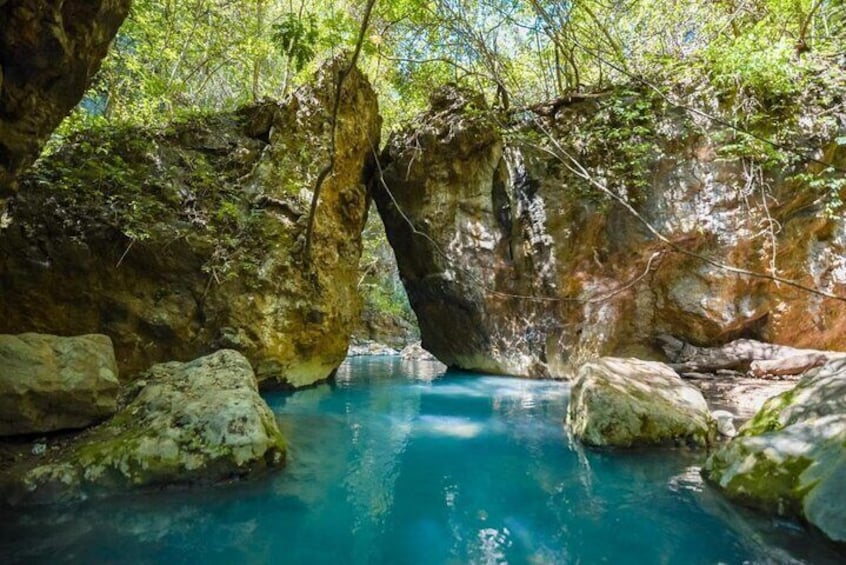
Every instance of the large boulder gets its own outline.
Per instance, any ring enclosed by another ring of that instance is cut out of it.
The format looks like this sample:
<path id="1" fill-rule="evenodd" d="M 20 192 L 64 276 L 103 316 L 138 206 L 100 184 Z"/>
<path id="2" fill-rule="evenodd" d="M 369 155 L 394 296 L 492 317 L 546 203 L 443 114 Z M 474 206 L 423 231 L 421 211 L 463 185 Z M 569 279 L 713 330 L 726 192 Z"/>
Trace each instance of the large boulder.
<path id="1" fill-rule="evenodd" d="M 90 80 L 98 70 L 112 40 L 129 11 L 131 0 L 3 0 L 0 4 L 0 121 L 0 200 L 14 190 L 14 180 L 17 173 L 34 161 L 49 135 L 80 100 Z"/>
<path id="2" fill-rule="evenodd" d="M 836 541 L 846 541 L 846 360 L 835 360 L 806 374 L 795 388 L 768 400 L 754 418 L 741 428 L 737 437 L 714 453 L 703 468 L 703 474 L 729 497 L 741 503 L 783 515 L 802 517 Z"/>
<path id="3" fill-rule="evenodd" d="M 673 94 L 694 110 L 686 112 L 647 88 L 617 88 L 593 95 L 574 95 L 543 108 L 500 117 L 477 95 L 453 86 L 434 93 L 428 110 L 390 138 L 382 155 L 384 183 L 374 183 L 374 196 L 420 326 L 423 346 L 445 363 L 465 369 L 533 377 L 570 377 L 583 362 L 603 355 L 663 359 L 654 338 L 667 333 L 700 345 L 722 344 L 738 337 L 823 349 L 846 349 L 846 303 L 766 278 L 771 273 L 835 295 L 846 295 L 846 219 L 836 211 L 846 193 L 841 181 L 846 164 L 846 115 L 826 111 L 846 85 L 846 77 L 837 88 L 816 87 L 772 110 L 772 124 L 759 123 L 765 138 L 778 129 L 788 141 L 770 161 L 762 160 L 755 144 L 738 142 L 738 133 L 696 112 L 715 114 L 733 123 L 737 105 L 765 104 L 736 93 L 720 97 L 707 88 Z M 765 275 L 745 278 L 720 263 Z M 644 225 L 646 220 L 664 239 Z"/>
<path id="4" fill-rule="evenodd" d="M 0 436 L 48 432 L 86 427 L 115 414 L 119 387 L 118 372 L 111 340 L 105 335 L 90 335 L 66 337 L 30 333 L 18 335 L 0 335 Z"/>
<path id="5" fill-rule="evenodd" d="M 223 347 L 239 350 L 250 359 L 263 386 L 305 386 L 328 377 L 345 357 L 350 333 L 359 318 L 360 300 L 356 285 L 362 231 L 367 213 L 365 177 L 379 141 L 380 121 L 375 93 L 357 68 L 345 77 L 338 110 L 334 169 L 322 185 L 310 250 L 305 243 L 312 193 L 318 173 L 329 161 L 330 119 L 337 75 L 348 62 L 341 56 L 323 66 L 312 83 L 281 102 L 266 101 L 233 112 L 188 119 L 162 129 L 116 128 L 82 132 L 20 178 L 21 190 L 9 203 L 10 224 L 0 230 L 0 332 L 36 331 L 62 334 L 103 333 L 113 338 L 118 365 L 125 377 L 161 361 L 186 361 Z"/>
<path id="6" fill-rule="evenodd" d="M 623 447 L 642 446 L 683 445 L 706 446 L 714 442 L 716 425 L 711 416 L 706 402 L 697 388 L 685 382 L 670 368 L 662 363 L 643 361 L 636 359 L 603 358 L 582 365 L 571 389 L 566 422 L 573 435 L 587 445 Z"/>
<path id="7" fill-rule="evenodd" d="M 79 438 L 61 453 L 48 455 L 52 459 L 33 468 L 9 472 L 4 482 L 5 499 L 11 503 L 47 503 L 104 495 L 131 488 L 160 485 L 216 482 L 279 466 L 284 463 L 285 444 L 273 414 L 259 394 L 253 370 L 245 357 L 234 350 L 223 350 L 187 363 L 171 362 L 153 366 L 136 385 L 139 391 L 136 397 L 111 420 Z"/>

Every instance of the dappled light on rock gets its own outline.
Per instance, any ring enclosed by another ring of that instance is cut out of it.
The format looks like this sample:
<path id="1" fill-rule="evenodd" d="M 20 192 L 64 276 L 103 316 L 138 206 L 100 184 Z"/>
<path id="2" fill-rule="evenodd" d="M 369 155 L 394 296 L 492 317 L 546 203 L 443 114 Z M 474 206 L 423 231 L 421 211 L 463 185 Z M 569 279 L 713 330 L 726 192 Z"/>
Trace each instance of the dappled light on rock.
<path id="1" fill-rule="evenodd" d="M 716 425 L 699 390 L 682 380 L 677 374 L 664 364 L 633 359 L 601 358 L 582 366 L 573 384 L 566 422 L 574 435 L 588 445 L 626 447 L 656 445 L 687 445 L 706 446 L 714 442 Z"/>
<path id="2" fill-rule="evenodd" d="M 840 360 L 811 371 L 791 390 L 771 399 L 740 431 L 739 436 L 717 451 L 708 461 L 704 470 L 705 475 L 731 498 L 743 503 L 790 516 L 801 516 L 835 540 L 846 541 L 846 450 L 846 361 Z"/>
<path id="3" fill-rule="evenodd" d="M 30 469 L 9 469 L 0 476 L 0 494 L 4 503 L 21 504 L 45 504 L 83 500 L 87 498 L 121 494 L 130 489 L 183 484 L 207 484 L 231 479 L 282 465 L 285 459 L 285 443 L 272 413 L 259 395 L 254 373 L 245 357 L 235 351 L 224 350 L 188 363 L 173 362 L 153 366 L 135 385 L 136 395 L 114 418 L 82 436 L 45 462 Z"/>

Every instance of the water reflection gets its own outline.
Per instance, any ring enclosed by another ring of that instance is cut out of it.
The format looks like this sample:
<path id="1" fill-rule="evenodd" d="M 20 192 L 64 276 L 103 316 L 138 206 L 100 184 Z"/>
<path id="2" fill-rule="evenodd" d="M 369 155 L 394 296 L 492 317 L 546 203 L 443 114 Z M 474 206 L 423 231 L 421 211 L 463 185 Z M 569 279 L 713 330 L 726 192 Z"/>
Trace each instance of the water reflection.
<path id="1" fill-rule="evenodd" d="M 420 417 L 416 423 L 417 433 L 421 434 L 439 436 L 450 436 L 454 438 L 464 439 L 468 439 L 476 437 L 482 433 L 484 426 L 480 423 L 469 421 L 458 417 L 438 416 L 432 416 L 428 415 Z"/>
<path id="2" fill-rule="evenodd" d="M 395 379 L 400 374 L 411 380 L 423 382 L 429 382 L 446 375 L 446 366 L 440 362 L 423 360 L 405 360 L 397 356 L 360 356 L 347 359 L 338 369 L 334 380 L 339 387 L 347 387 L 359 385 L 365 382 L 371 386 L 383 381 Z"/>
<path id="3" fill-rule="evenodd" d="M 390 514 L 394 501 L 395 484 L 399 471 L 399 465 L 412 430 L 412 424 L 420 410 L 420 396 L 411 389 L 408 394 L 395 395 L 390 387 L 371 387 L 366 408 L 374 412 L 390 415 L 369 424 L 360 420 L 368 418 L 369 414 L 349 413 L 348 420 L 358 431 L 358 439 L 353 445 L 351 467 L 344 482 L 348 492 L 347 499 L 354 508 L 354 518 L 352 532 L 354 539 L 353 561 L 358 562 L 369 562 L 373 560 L 373 553 L 378 546 L 378 540 L 383 533 L 386 516 Z"/>

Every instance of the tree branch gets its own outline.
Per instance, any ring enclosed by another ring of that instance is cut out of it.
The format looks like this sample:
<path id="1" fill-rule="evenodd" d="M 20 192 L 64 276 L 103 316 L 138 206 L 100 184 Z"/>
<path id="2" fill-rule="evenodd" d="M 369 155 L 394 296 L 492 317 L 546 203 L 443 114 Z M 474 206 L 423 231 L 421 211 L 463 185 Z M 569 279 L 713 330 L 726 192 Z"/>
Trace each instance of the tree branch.
<path id="1" fill-rule="evenodd" d="M 343 83 L 356 66 L 358 58 L 360 54 L 372 11 L 377 0 L 368 0 L 362 20 L 354 52 L 347 67 L 339 73 L 330 120 L 331 129 L 330 138 L 330 154 L 328 163 L 319 173 L 314 187 L 308 220 L 305 243 L 305 257 L 311 258 L 311 248 L 317 208 L 322 187 L 326 179 L 334 170 L 335 165 L 336 147 L 337 121 L 342 94 Z"/>

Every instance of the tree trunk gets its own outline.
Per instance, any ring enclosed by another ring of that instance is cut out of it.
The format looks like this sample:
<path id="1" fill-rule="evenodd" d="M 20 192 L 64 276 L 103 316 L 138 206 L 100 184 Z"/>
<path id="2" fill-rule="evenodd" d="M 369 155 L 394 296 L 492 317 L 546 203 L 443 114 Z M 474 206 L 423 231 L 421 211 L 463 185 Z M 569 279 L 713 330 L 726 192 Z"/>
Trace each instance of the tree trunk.
<path id="1" fill-rule="evenodd" d="M 798 374 L 831 360 L 846 357 L 846 353 L 795 348 L 745 339 L 736 340 L 720 347 L 701 347 L 695 346 L 669 335 L 658 335 L 657 339 L 668 358 L 670 366 L 678 372 L 713 372 L 723 369 L 749 371 L 754 376 Z"/>

